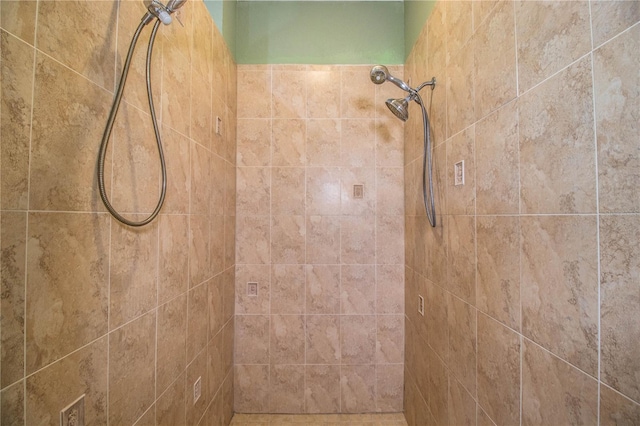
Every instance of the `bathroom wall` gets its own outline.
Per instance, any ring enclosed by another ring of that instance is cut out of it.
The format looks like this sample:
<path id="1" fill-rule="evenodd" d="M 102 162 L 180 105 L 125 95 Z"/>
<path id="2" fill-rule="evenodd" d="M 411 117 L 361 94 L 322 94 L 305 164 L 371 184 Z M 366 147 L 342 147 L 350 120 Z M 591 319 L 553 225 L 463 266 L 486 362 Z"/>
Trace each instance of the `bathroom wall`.
<path id="1" fill-rule="evenodd" d="M 402 411 L 403 367 L 403 277 L 404 273 L 403 126 L 384 106 L 384 99 L 403 93 L 392 85 L 376 86 L 369 81 L 370 66 L 238 65 L 238 109 L 236 298 L 235 411 L 240 412 L 316 413 L 385 412 Z M 248 296 L 248 282 L 257 283 L 257 296 Z M 354 198 L 354 185 L 363 185 L 363 198 Z M 391 69 L 402 76 L 402 66 Z"/>
<path id="2" fill-rule="evenodd" d="M 406 302 L 405 412 L 409 425 L 444 424 L 640 424 L 640 173 L 640 90 L 640 8 L 638 2 L 594 1 L 550 2 L 477 1 L 471 2 L 438 2 L 405 64 L 405 76 L 417 83 L 435 76 L 439 82 L 430 99 L 439 226 L 433 229 L 428 224 L 420 201 L 421 143 L 420 120 L 415 117 L 405 126 Z M 464 185 L 454 186 L 454 164 L 464 160 Z M 418 294 L 426 298 L 425 316 L 416 312 Z"/>
<path id="3" fill-rule="evenodd" d="M 233 410 L 233 337 L 235 225 L 235 65 L 202 2 L 189 0 L 179 14 L 184 26 L 176 23 L 160 28 L 153 56 L 152 81 L 168 167 L 167 197 L 161 214 L 152 224 L 140 229 L 125 228 L 108 215 L 97 193 L 96 171 L 98 148 L 130 38 L 144 12 L 143 2 L 25 1 L 1 1 L 1 54 L 2 62 L 0 222 L 1 248 L 1 417 L 3 425 L 59 424 L 60 410 L 85 394 L 85 424 L 139 425 L 228 424 Z M 144 218 L 155 206 L 159 189 L 159 166 L 146 98 L 144 80 L 144 58 L 150 26 L 141 37 L 107 156 L 107 189 L 116 208 L 133 218 Z M 223 117 L 223 136 L 213 134 L 213 117 Z M 194 405 L 192 386 L 201 377 L 202 396 Z"/>

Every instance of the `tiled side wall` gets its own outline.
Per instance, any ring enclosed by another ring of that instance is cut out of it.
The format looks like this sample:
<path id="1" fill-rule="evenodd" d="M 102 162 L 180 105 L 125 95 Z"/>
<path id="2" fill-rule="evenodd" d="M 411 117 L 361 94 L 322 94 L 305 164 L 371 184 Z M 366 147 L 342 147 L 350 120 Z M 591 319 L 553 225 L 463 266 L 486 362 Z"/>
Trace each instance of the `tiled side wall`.
<path id="1" fill-rule="evenodd" d="M 446 2 L 437 4 L 405 65 L 405 76 L 416 83 L 435 76 L 439 83 L 432 94 L 431 106 L 439 226 L 430 228 L 420 203 L 421 141 L 420 120 L 412 119 L 405 127 L 406 229 L 406 339 L 405 410 L 409 425 L 606 424 L 640 424 L 640 131 L 639 127 L 640 95 L 640 4 L 636 1 L 576 1 L 566 2 L 502 1 Z M 464 159 L 465 185 L 453 186 L 453 164 Z M 419 294 L 426 298 L 426 315 L 420 316 L 414 307 Z"/>
<path id="2" fill-rule="evenodd" d="M 2 1 L 0 6 L 2 75 L 1 130 L 1 352 L 1 416 L 3 425 L 59 424 L 60 410 L 85 393 L 85 424 L 139 425 L 229 424 L 233 406 L 233 337 L 235 226 L 235 65 L 202 2 L 189 0 L 181 11 L 182 23 L 160 28 L 153 57 L 152 79 L 168 168 L 167 199 L 158 220 L 140 230 L 124 227 L 109 216 L 99 199 L 95 174 L 98 148 L 129 41 L 144 12 L 143 2 L 79 1 Z M 144 85 L 144 59 L 150 26 L 141 37 L 109 148 L 106 171 L 108 191 L 116 208 L 139 220 L 155 206 L 159 189 L 159 167 Z M 213 117 L 224 117 L 224 138 L 212 134 Z M 201 376 L 202 397 L 193 404 L 193 382 Z"/>
<path id="3" fill-rule="evenodd" d="M 236 378 L 235 408 L 237 412 L 312 413 L 402 411 L 403 365 L 403 279 L 404 275 L 403 126 L 384 106 L 385 98 L 402 95 L 393 85 L 375 86 L 369 80 L 369 66 L 243 66 L 238 66 L 237 266 L 236 273 Z M 364 185 L 364 198 L 354 199 L 352 189 L 354 184 Z M 247 282 L 258 282 L 258 296 L 247 296 Z M 401 76 L 402 66 L 392 70 Z"/>

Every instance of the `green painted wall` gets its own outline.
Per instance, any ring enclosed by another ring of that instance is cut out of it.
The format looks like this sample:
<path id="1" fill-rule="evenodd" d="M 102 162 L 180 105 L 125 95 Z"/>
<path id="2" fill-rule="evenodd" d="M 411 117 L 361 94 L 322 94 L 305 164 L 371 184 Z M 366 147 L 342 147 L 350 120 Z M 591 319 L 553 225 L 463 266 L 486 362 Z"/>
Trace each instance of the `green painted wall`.
<path id="1" fill-rule="evenodd" d="M 391 1 L 238 1 L 236 13 L 236 61 L 240 64 L 366 64 L 373 63 L 404 64 L 404 2 Z"/>
<path id="2" fill-rule="evenodd" d="M 235 57 L 236 35 L 235 31 L 236 25 L 236 0 L 203 0 L 216 25 L 221 32 L 231 52 Z"/>
<path id="3" fill-rule="evenodd" d="M 405 58 L 409 55 L 423 27 L 437 1 L 423 0 L 404 0 L 404 48 Z"/>

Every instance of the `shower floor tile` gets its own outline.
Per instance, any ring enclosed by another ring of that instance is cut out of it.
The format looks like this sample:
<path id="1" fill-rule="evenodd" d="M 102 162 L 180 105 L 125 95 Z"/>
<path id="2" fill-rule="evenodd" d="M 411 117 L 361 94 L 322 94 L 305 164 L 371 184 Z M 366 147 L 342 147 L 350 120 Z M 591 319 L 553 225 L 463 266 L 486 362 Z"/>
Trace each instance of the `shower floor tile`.
<path id="1" fill-rule="evenodd" d="M 241 414 L 239 413 L 234 415 L 230 425 L 235 426 L 264 426 L 287 425 L 324 426 L 407 426 L 403 413 L 360 414 Z"/>

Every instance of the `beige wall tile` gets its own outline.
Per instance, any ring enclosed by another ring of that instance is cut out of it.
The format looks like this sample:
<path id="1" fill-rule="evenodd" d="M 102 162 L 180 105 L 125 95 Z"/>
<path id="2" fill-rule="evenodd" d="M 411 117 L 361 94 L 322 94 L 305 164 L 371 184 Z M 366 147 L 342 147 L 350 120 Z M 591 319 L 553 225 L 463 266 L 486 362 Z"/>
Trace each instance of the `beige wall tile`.
<path id="1" fill-rule="evenodd" d="M 605 42 L 609 39 L 640 21 L 640 7 L 636 2 L 618 1 L 606 1 L 594 0 L 591 4 L 591 22 L 593 30 L 593 42 L 594 46 L 598 46 Z"/>
<path id="2" fill-rule="evenodd" d="M 520 424 L 520 359 L 521 337 L 511 330 L 483 314 L 479 314 L 477 336 L 478 341 L 477 364 L 477 393 L 478 403 L 491 419 L 495 420 L 496 424 L 515 425 Z"/>
<path id="3" fill-rule="evenodd" d="M 402 373 L 402 364 L 404 356 L 404 335 L 403 331 L 404 327 L 404 317 L 401 315 L 376 315 L 376 322 L 377 331 L 376 344 L 376 363 L 378 363 L 380 369 L 380 364 L 398 364 Z"/>
<path id="4" fill-rule="evenodd" d="M 1 297 L 0 302 L 0 333 L 2 349 L 0 354 L 1 374 L 0 388 L 3 388 L 21 379 L 24 375 L 25 341 L 25 330 L 26 272 L 25 268 L 27 215 L 21 212 L 3 212 L 0 221 L 0 241 L 1 245 L 0 274 Z M 16 390 L 7 394 L 7 401 L 13 400 Z"/>
<path id="5" fill-rule="evenodd" d="M 468 43 L 460 47 L 460 50 L 453 54 L 450 59 L 446 70 L 447 124 L 447 136 L 451 136 L 459 132 L 472 124 L 475 118 L 474 103 L 475 90 L 474 79 L 474 49 L 475 40 L 471 39 Z M 464 3 L 462 2 L 452 2 L 455 3 Z"/>
<path id="6" fill-rule="evenodd" d="M 306 229 L 304 216 L 277 216 L 273 215 L 271 219 L 271 259 L 273 263 L 301 264 L 305 262 L 305 243 Z"/>
<path id="7" fill-rule="evenodd" d="M 307 216 L 306 221 L 306 262 L 310 264 L 336 264 L 340 263 L 340 246 L 341 224 L 340 217 L 334 216 Z"/>
<path id="8" fill-rule="evenodd" d="M 470 215 L 475 214 L 476 195 L 475 136 L 475 128 L 471 127 L 452 137 L 446 144 L 447 149 L 446 154 L 446 177 L 446 210 L 441 210 L 442 213 L 457 215 Z M 464 185 L 455 185 L 455 165 L 462 160 L 464 163 Z"/>
<path id="9" fill-rule="evenodd" d="M 476 376 L 477 354 L 477 310 L 472 306 L 449 294 L 448 303 L 449 343 L 449 365 L 452 374 L 474 397 L 476 394 Z"/>
<path id="10" fill-rule="evenodd" d="M 107 359 L 108 347 L 106 338 L 102 338 L 29 377 L 26 386 L 27 392 L 26 399 L 26 424 L 51 423 L 57 423 L 60 416 L 60 410 L 71 403 L 83 394 L 85 395 L 85 421 L 89 423 L 107 423 Z M 3 396 L 10 394 L 12 388 L 3 390 Z M 2 409 L 3 418 L 6 414 L 4 402 Z M 118 385 L 113 383 L 109 386 L 113 388 Z M 21 388 L 23 382 L 19 382 Z"/>
<path id="11" fill-rule="evenodd" d="M 375 169 L 371 167 L 355 168 L 344 168 L 341 171 L 341 208 L 340 210 L 343 215 L 370 215 L 376 213 L 376 196 L 377 188 L 376 173 Z M 363 185 L 363 198 L 355 198 L 354 193 L 354 185 Z"/>
<path id="12" fill-rule="evenodd" d="M 165 201 L 163 205 L 162 213 L 180 213 L 184 214 L 189 213 L 189 195 L 191 190 L 190 161 L 190 141 L 182 135 L 167 127 L 162 127 L 162 139 L 165 156 L 168 160 L 166 163 L 167 171 L 167 188 Z"/>
<path id="13" fill-rule="evenodd" d="M 343 265 L 341 268 L 341 283 L 340 292 L 341 308 L 340 312 L 343 314 L 371 314 L 375 313 L 376 303 L 376 294 L 375 290 L 376 282 L 375 267 L 372 265 Z"/>
<path id="14" fill-rule="evenodd" d="M 305 168 L 281 167 L 281 168 L 271 168 L 271 214 L 276 215 L 303 215 L 305 212 Z"/>
<path id="15" fill-rule="evenodd" d="M 304 411 L 304 394 L 305 387 L 304 383 L 305 373 L 305 365 L 275 365 L 270 367 L 269 408 L 269 413 L 299 413 Z"/>
<path id="16" fill-rule="evenodd" d="M 403 314 L 405 309 L 404 300 L 404 269 L 403 265 L 376 265 L 376 313 L 381 314 Z"/>
<path id="17" fill-rule="evenodd" d="M 211 255 L 209 217 L 202 215 L 189 215 L 189 231 L 190 235 L 189 240 L 189 265 L 190 282 L 189 287 L 191 288 L 205 281 L 210 276 L 210 253 Z"/>
<path id="18" fill-rule="evenodd" d="M 25 399 L 24 394 L 24 381 L 22 380 L 4 389 L 0 393 L 0 421 L 4 424 L 24 424 L 25 420 L 24 403 Z"/>
<path id="19" fill-rule="evenodd" d="M 2 95 L 0 99 L 2 110 L 0 133 L 2 140 L 1 153 L 2 179 L 0 183 L 2 191 L 0 200 L 2 209 L 26 209 L 28 204 L 29 164 L 29 152 L 34 66 L 33 60 L 35 52 L 33 48 L 3 31 L 0 34 L 0 46 L 2 63 L 0 66 L 2 78 L 0 85 Z M 12 16 L 16 19 L 11 23 L 17 26 L 17 32 L 24 25 L 28 26 L 29 14 L 33 13 L 35 18 L 35 4 L 30 2 L 16 2 L 12 1 L 3 3 L 2 27 L 5 28 L 5 17 Z M 33 39 L 33 27 L 31 33 Z"/>
<path id="20" fill-rule="evenodd" d="M 271 269 L 271 308 L 270 313 L 275 314 L 301 314 L 305 312 L 305 269 L 304 265 L 281 265 L 273 265 Z"/>
<path id="21" fill-rule="evenodd" d="M 245 119 L 239 118 L 237 124 L 237 160 L 238 166 L 269 166 L 271 163 L 271 128 L 272 124 L 270 119 Z"/>
<path id="22" fill-rule="evenodd" d="M 306 136 L 306 121 L 298 119 L 274 119 L 272 122 L 272 133 L 271 156 L 272 166 L 303 166 L 306 162 L 305 148 Z"/>
<path id="23" fill-rule="evenodd" d="M 428 376 L 428 399 L 429 409 L 437 423 L 436 424 L 449 424 L 448 413 L 448 387 L 449 373 L 445 366 L 432 350 L 427 351 L 429 369 Z"/>
<path id="24" fill-rule="evenodd" d="M 521 217 L 522 247 L 521 251 L 522 269 L 521 295 L 522 303 L 522 331 L 524 335 L 544 346 L 589 374 L 595 375 L 597 371 L 597 249 L 595 217 L 550 216 L 546 217 Z"/>
<path id="25" fill-rule="evenodd" d="M 341 193 L 340 174 L 340 169 L 335 167 L 329 168 L 318 168 L 312 167 L 307 169 L 306 178 L 306 213 L 312 215 L 336 215 L 340 210 Z"/>
<path id="26" fill-rule="evenodd" d="M 475 125 L 476 185 L 476 206 L 477 214 L 512 214 L 519 213 L 519 153 L 518 130 L 518 112 L 516 102 L 511 102 L 488 116 Z"/>
<path id="27" fill-rule="evenodd" d="M 341 130 L 340 157 L 333 160 L 335 165 L 341 165 L 347 167 L 371 167 L 375 165 L 375 120 L 371 119 L 343 119 L 341 125 Z"/>
<path id="28" fill-rule="evenodd" d="M 382 116 L 378 115 L 376 119 L 376 167 L 402 167 L 404 160 L 403 146 L 404 144 L 404 124 L 395 117 L 390 115 Z"/>
<path id="29" fill-rule="evenodd" d="M 343 413 L 356 413 L 371 412 L 375 410 L 375 384 L 376 380 L 375 371 L 375 367 L 371 365 L 345 365 L 341 367 L 341 409 Z"/>
<path id="30" fill-rule="evenodd" d="M 306 315 L 306 364 L 336 364 L 341 361 L 340 342 L 340 316 L 336 315 Z"/>
<path id="31" fill-rule="evenodd" d="M 110 279 L 109 292 L 109 321 L 110 329 L 114 329 L 138 316 L 151 310 L 157 302 L 157 273 L 158 251 L 158 226 L 155 222 L 149 226 L 133 230 L 112 220 L 111 229 L 111 262 L 109 274 Z"/>
<path id="32" fill-rule="evenodd" d="M 404 215 L 404 210 L 403 183 L 404 182 L 403 169 L 399 168 L 376 168 L 376 213 L 379 215 Z"/>
<path id="33" fill-rule="evenodd" d="M 271 104 L 271 88 L 272 72 L 269 66 L 262 70 L 249 70 L 242 66 L 238 68 L 238 84 L 237 91 L 238 113 L 238 118 L 271 118 L 272 111 Z"/>
<path id="34" fill-rule="evenodd" d="M 339 265 L 306 265 L 306 292 L 305 296 L 306 308 L 305 312 L 308 314 L 336 314 L 340 312 L 340 300 L 341 268 Z"/>
<path id="35" fill-rule="evenodd" d="M 163 43 L 163 51 L 162 88 L 161 97 L 163 101 L 161 107 L 162 118 L 163 124 L 168 126 L 186 136 L 190 136 L 190 96 L 192 92 L 190 81 L 190 67 L 184 65 L 185 53 L 190 51 L 189 45 L 190 41 L 185 39 L 174 39 L 172 36 L 172 42 L 168 42 Z M 183 8 L 183 15 L 189 9 Z M 194 87 L 192 93 L 199 93 Z M 186 16 L 180 19 L 186 19 Z"/>
<path id="36" fill-rule="evenodd" d="M 282 69 L 278 69 L 274 66 L 272 77 L 272 90 L 271 95 L 273 118 L 303 118 L 307 116 L 306 111 L 306 95 L 307 91 L 306 84 L 306 72 L 304 68 L 296 69 L 290 65 Z"/>
<path id="37" fill-rule="evenodd" d="M 375 360 L 376 332 L 375 316 L 367 315 L 344 315 L 340 317 L 341 353 L 341 364 L 373 364 Z"/>
<path id="38" fill-rule="evenodd" d="M 372 216 L 343 216 L 340 221 L 341 249 L 341 262 L 347 264 L 369 264 L 374 263 L 375 255 L 375 235 L 373 231 L 375 228 L 375 218 Z"/>
<path id="39" fill-rule="evenodd" d="M 376 411 L 381 412 L 401 412 L 403 408 L 403 386 L 404 380 L 403 375 L 404 373 L 402 364 L 386 364 L 376 366 Z"/>
<path id="40" fill-rule="evenodd" d="M 307 116 L 313 118 L 337 118 L 340 116 L 341 92 L 339 83 L 341 76 L 341 71 L 340 67 L 329 66 L 324 69 L 315 69 L 309 68 L 306 73 L 307 105 Z"/>
<path id="41" fill-rule="evenodd" d="M 236 365 L 234 377 L 234 411 L 238 413 L 264 413 L 268 412 L 269 398 L 269 371 L 270 367 L 267 365 Z"/>
<path id="42" fill-rule="evenodd" d="M 340 155 L 341 129 L 341 120 L 335 119 L 310 119 L 306 121 L 306 142 L 305 149 L 307 166 L 330 166 L 335 164 Z"/>
<path id="43" fill-rule="evenodd" d="M 624 424 L 632 425 L 640 422 L 640 405 L 628 399 L 606 386 L 600 385 L 600 412 L 599 417 L 601 425 L 619 425 Z"/>
<path id="44" fill-rule="evenodd" d="M 521 213 L 590 213 L 596 210 L 593 110 L 591 68 L 589 58 L 585 58 L 569 67 L 526 94 L 519 99 L 520 181 Z"/>
<path id="45" fill-rule="evenodd" d="M 225 376 L 224 365 L 224 333 L 220 330 L 209 342 L 207 346 L 207 370 L 208 382 L 207 384 L 210 397 L 220 392 L 221 387 Z"/>
<path id="46" fill-rule="evenodd" d="M 188 227 L 189 225 L 188 216 L 180 215 L 160 215 L 158 228 L 159 228 L 158 301 L 160 304 L 172 299 L 186 291 L 188 287 L 188 258 L 180 254 L 188 247 Z"/>
<path id="47" fill-rule="evenodd" d="M 638 141 L 639 125 L 634 112 L 640 108 L 640 95 L 637 89 L 640 79 L 636 72 L 640 63 L 640 27 L 636 26 L 603 46 L 594 52 L 594 91 L 596 114 L 599 199 L 599 208 L 601 212 L 640 212 L 640 163 L 638 159 L 640 148 Z M 635 5 L 636 15 L 640 15 L 640 7 Z M 616 4 L 622 2 L 610 2 Z"/>
<path id="48" fill-rule="evenodd" d="M 236 209 L 238 215 L 265 215 L 269 214 L 271 206 L 271 176 L 270 169 L 266 167 L 237 167 L 237 200 Z"/>
<path id="49" fill-rule="evenodd" d="M 374 116 L 375 112 L 375 86 L 371 84 L 370 80 L 368 77 L 370 70 L 370 66 L 345 66 L 341 68 L 341 118 L 369 118 Z"/>
<path id="50" fill-rule="evenodd" d="M 479 310 L 500 321 L 506 325 L 516 330 L 520 330 L 520 226 L 518 217 L 502 216 L 477 217 L 477 306 Z"/>
<path id="51" fill-rule="evenodd" d="M 185 402 L 186 384 L 186 379 L 184 371 L 171 385 L 163 394 L 159 396 L 156 405 L 156 424 L 159 426 L 171 426 L 182 422 L 186 422 L 186 406 Z"/>
<path id="52" fill-rule="evenodd" d="M 190 213 L 195 214 L 208 215 L 211 211 L 210 199 L 212 194 L 212 191 L 210 183 L 212 178 L 211 167 L 211 152 L 195 142 L 191 142 L 191 183 L 192 193 L 190 199 Z"/>
<path id="53" fill-rule="evenodd" d="M 102 214 L 40 213 L 29 213 L 28 220 L 27 261 L 29 296 L 26 301 L 26 372 L 31 373 L 98 338 L 107 332 L 108 304 L 107 259 L 108 217 Z M 64 265 L 74 265 L 74 274 L 70 276 Z"/>
<path id="54" fill-rule="evenodd" d="M 270 267 L 267 265 L 236 265 L 236 293 L 235 308 L 237 314 L 270 314 L 270 290 L 271 286 Z M 249 296 L 247 287 L 249 282 L 254 282 L 258 283 L 258 292 L 257 296 Z"/>
<path id="55" fill-rule="evenodd" d="M 307 365 L 305 368 L 305 402 L 306 412 L 311 413 L 338 413 L 340 410 L 340 366 L 324 365 Z"/>
<path id="56" fill-rule="evenodd" d="M 226 318 L 224 310 L 226 302 L 225 293 L 225 288 L 226 284 L 223 274 L 215 277 L 208 281 L 207 286 L 208 286 L 207 293 L 208 300 L 207 304 L 209 324 L 209 338 L 216 335 L 226 322 Z"/>
<path id="57" fill-rule="evenodd" d="M 26 42 L 33 45 L 35 36 L 35 23 L 37 6 L 34 2 L 14 1 L 10 0 L 2 3 L 1 19 L 0 26 Z"/>
<path id="58" fill-rule="evenodd" d="M 190 135 L 193 140 L 210 149 L 212 144 L 212 136 L 215 131 L 214 125 L 211 120 L 213 111 L 213 99 L 210 87 L 209 79 L 203 76 L 192 67 L 191 76 L 191 87 L 192 93 L 190 97 L 190 107 L 191 111 L 190 116 Z"/>
<path id="59" fill-rule="evenodd" d="M 234 361 L 236 365 L 241 364 L 265 364 L 269 362 L 270 350 L 269 351 L 270 321 L 270 317 L 266 315 L 238 315 L 236 318 L 236 329 L 235 336 L 236 344 Z"/>
<path id="60" fill-rule="evenodd" d="M 237 231 L 236 256 L 236 262 L 239 264 L 265 264 L 269 262 L 271 257 L 270 250 L 270 224 L 269 217 L 265 216 L 247 216 L 237 218 L 236 233 Z"/>
<path id="61" fill-rule="evenodd" d="M 427 280 L 426 280 L 418 294 L 425 298 L 425 317 L 419 316 L 415 317 L 423 324 L 419 325 L 418 330 L 441 359 L 447 361 L 449 358 L 449 336 L 448 315 L 449 305 L 446 292 L 442 288 Z M 415 313 L 417 311 L 417 296 L 406 305 Z"/>
<path id="62" fill-rule="evenodd" d="M 205 413 L 206 408 L 209 404 L 211 397 L 208 387 L 207 350 L 202 350 L 188 366 L 186 374 L 186 412 L 187 424 L 197 424 Z M 201 398 L 194 402 L 192 390 L 197 379 L 201 379 Z"/>
<path id="63" fill-rule="evenodd" d="M 597 420 L 597 403 L 598 385 L 596 380 L 547 352 L 535 344 L 525 339 L 523 349 L 522 382 L 522 424 L 595 424 Z"/>
<path id="64" fill-rule="evenodd" d="M 448 230 L 448 269 L 449 289 L 452 293 L 461 298 L 465 301 L 475 306 L 476 300 L 476 269 L 475 246 L 476 239 L 475 232 L 475 218 L 472 216 L 451 216 L 448 220 L 447 224 Z"/>
<path id="65" fill-rule="evenodd" d="M 555 73 L 585 54 L 590 50 L 589 6 L 587 2 L 559 2 L 517 1 L 515 5 L 517 36 L 517 44 L 519 91 L 523 93 L 532 87 Z"/>
<path id="66" fill-rule="evenodd" d="M 270 342 L 270 358 L 271 364 L 304 364 L 305 360 L 305 318 L 301 315 L 271 315 Z"/>
<path id="67" fill-rule="evenodd" d="M 475 401 L 462 384 L 450 375 L 448 403 L 448 415 L 450 424 L 459 425 L 476 425 L 476 406 Z"/>
<path id="68" fill-rule="evenodd" d="M 164 392 L 178 377 L 185 370 L 187 363 L 186 353 L 187 331 L 187 297 L 183 295 L 159 307 L 157 313 L 157 337 L 156 360 L 156 391 L 158 395 Z"/>
<path id="69" fill-rule="evenodd" d="M 638 278 L 640 271 L 640 216 L 605 216 L 600 219 L 600 331 L 600 380 L 636 401 L 640 400 L 640 384 L 639 380 L 640 362 L 636 355 L 640 350 L 640 298 L 637 291 Z"/>
<path id="70" fill-rule="evenodd" d="M 109 422 L 114 423 L 131 423 L 140 417 L 153 403 L 155 395 L 155 373 L 154 368 L 155 362 L 156 330 L 156 313 L 152 312 L 129 323 L 109 335 Z"/>
<path id="71" fill-rule="evenodd" d="M 463 48 L 471 38 L 473 30 L 472 3 L 467 1 L 453 1 L 445 3 L 446 24 L 447 38 L 447 63 L 451 63 L 453 56 Z"/>

